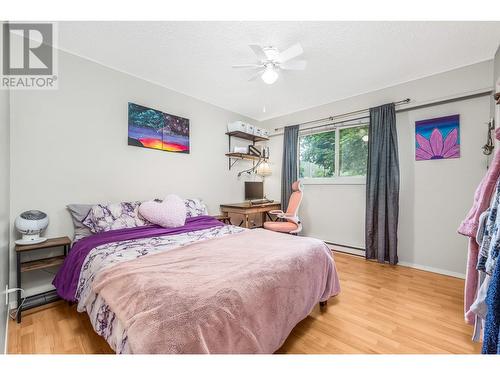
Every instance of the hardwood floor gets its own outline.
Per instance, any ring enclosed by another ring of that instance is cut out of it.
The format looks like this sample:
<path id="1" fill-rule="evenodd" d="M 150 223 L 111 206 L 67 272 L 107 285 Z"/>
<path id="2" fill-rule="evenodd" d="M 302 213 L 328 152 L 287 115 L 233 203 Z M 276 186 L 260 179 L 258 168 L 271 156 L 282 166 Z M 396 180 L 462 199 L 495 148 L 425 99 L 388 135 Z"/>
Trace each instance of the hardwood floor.
<path id="1" fill-rule="evenodd" d="M 480 353 L 480 345 L 471 341 L 472 328 L 464 323 L 462 311 L 464 280 L 400 266 L 383 265 L 345 254 L 336 253 L 335 257 L 341 282 L 342 291 L 339 296 L 332 298 L 323 312 L 318 305 L 310 315 L 296 326 L 278 353 L 471 353 Z M 43 308 L 25 312 L 21 324 L 9 321 L 8 353 L 112 353 L 107 343 L 94 332 L 86 314 L 78 314 L 75 308 L 61 301 Z"/>

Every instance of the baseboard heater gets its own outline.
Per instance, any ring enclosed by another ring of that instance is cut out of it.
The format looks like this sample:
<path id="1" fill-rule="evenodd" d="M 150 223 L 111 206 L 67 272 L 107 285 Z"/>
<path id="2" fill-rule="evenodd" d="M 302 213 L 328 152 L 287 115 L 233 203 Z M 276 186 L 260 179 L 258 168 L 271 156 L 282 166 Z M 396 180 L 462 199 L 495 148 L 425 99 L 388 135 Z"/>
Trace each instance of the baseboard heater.
<path id="1" fill-rule="evenodd" d="M 59 300 L 60 298 L 57 294 L 56 290 L 52 290 L 50 291 L 41 293 L 33 295 L 27 297 L 22 307 L 22 311 L 26 310 L 53 302 Z"/>
<path id="2" fill-rule="evenodd" d="M 363 248 L 347 245 L 337 243 L 326 241 L 324 241 L 325 243 L 329 245 L 342 247 L 345 248 L 357 250 L 361 251 L 365 251 L 365 249 Z"/>
<path id="3" fill-rule="evenodd" d="M 333 250 L 340 253 L 344 253 L 357 256 L 364 257 L 365 257 L 365 250 L 364 248 L 347 245 L 340 244 L 332 242 L 326 241 L 324 242 L 335 249 L 331 249 Z"/>

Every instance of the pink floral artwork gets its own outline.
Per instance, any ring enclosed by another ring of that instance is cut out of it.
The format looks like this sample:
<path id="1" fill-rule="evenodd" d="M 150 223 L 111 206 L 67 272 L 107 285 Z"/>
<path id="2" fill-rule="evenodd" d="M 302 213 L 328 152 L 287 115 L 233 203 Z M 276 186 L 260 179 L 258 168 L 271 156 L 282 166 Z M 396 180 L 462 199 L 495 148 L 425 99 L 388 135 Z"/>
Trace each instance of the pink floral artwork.
<path id="1" fill-rule="evenodd" d="M 424 160 L 430 160 L 456 158 L 460 157 L 459 117 L 459 115 L 453 115 L 444 117 L 419 121 L 415 122 L 416 128 L 416 151 L 415 155 L 417 161 Z"/>

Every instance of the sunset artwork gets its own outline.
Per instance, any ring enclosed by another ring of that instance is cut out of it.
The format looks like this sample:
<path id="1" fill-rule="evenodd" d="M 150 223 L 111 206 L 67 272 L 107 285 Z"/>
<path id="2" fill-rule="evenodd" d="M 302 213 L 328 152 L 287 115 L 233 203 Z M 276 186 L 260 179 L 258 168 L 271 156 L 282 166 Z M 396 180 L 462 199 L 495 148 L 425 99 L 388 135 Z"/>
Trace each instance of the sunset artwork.
<path id="1" fill-rule="evenodd" d="M 180 153 L 190 153 L 189 132 L 189 119 L 184 118 L 172 115 L 153 109 L 132 103 L 128 103 L 128 145 Z"/>
<path id="2" fill-rule="evenodd" d="M 415 133 L 416 151 L 415 156 L 417 161 L 426 160 L 448 159 L 460 157 L 459 115 L 449 116 L 419 121 L 415 122 Z"/>

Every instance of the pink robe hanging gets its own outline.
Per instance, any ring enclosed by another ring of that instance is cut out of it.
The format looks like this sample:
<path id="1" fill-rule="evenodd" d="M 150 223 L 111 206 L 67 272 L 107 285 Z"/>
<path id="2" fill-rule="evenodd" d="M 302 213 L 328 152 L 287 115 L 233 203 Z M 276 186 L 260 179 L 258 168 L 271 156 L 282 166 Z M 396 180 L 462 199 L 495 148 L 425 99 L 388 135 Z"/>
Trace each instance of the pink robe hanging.
<path id="1" fill-rule="evenodd" d="M 474 324 L 474 313 L 470 311 L 470 307 L 474 301 L 478 284 L 478 272 L 476 269 L 478 258 L 479 247 L 476 241 L 476 236 L 479 225 L 479 221 L 480 215 L 490 206 L 491 197 L 496 185 L 498 179 L 500 175 L 500 150 L 497 150 L 493 160 L 486 174 L 477 188 L 475 193 L 473 205 L 466 217 L 458 229 L 459 233 L 469 237 L 469 241 L 467 265 L 464 296 L 464 309 L 466 321 L 470 324 Z M 500 141 L 500 128 L 495 130 L 495 138 Z"/>

